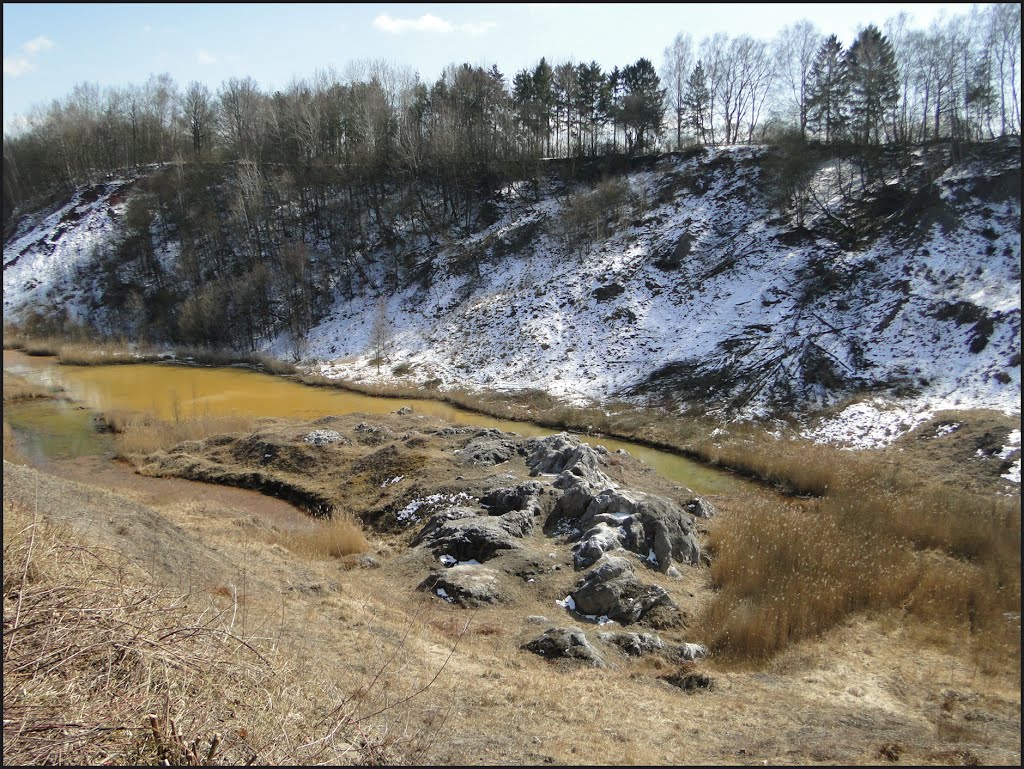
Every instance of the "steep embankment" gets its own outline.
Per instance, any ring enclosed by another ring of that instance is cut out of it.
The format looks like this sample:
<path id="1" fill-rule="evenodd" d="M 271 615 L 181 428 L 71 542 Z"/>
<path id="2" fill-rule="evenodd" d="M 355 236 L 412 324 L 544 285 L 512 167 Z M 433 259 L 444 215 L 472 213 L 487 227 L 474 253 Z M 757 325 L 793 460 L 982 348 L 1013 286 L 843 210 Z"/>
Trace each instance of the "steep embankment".
<path id="1" fill-rule="evenodd" d="M 817 434 L 837 440 L 851 432 L 834 426 L 868 421 L 867 442 L 890 439 L 940 409 L 990 408 L 1020 413 L 1020 174 L 1019 141 L 973 145 L 955 163 L 946 144 L 878 160 L 870 184 L 858 163 L 822 154 L 813 157 L 780 205 L 778 151 L 752 147 L 722 148 L 651 160 L 620 179 L 597 186 L 567 185 L 552 171 L 536 203 L 525 187 L 505 189 L 497 200 L 495 222 L 464 239 L 402 234 L 403 280 L 396 290 L 381 289 L 396 258 L 380 245 L 365 260 L 365 282 L 351 300 L 340 295 L 330 311 L 299 344 L 288 334 L 266 344 L 279 355 L 302 355 L 319 373 L 369 382 L 395 380 L 445 387 L 538 388 L 570 400 L 624 397 L 704 409 L 710 406 L 754 414 L 813 411 L 865 393 L 885 398 L 855 404 Z M 4 248 L 4 319 L 9 319 L 29 302 L 64 303 L 78 313 L 95 278 L 76 268 L 119 229 L 121 183 L 98 186 L 49 216 L 23 222 Z M 172 230 L 153 224 L 156 257 L 172 264 L 180 250 Z M 314 259 L 322 244 L 309 237 Z"/>

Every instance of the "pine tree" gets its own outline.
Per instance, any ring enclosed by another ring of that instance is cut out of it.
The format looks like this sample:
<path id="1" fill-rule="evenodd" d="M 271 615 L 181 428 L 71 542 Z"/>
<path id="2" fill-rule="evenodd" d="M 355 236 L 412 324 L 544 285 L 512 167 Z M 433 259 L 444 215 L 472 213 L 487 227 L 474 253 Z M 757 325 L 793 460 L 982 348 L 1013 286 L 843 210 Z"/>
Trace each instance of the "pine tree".
<path id="1" fill-rule="evenodd" d="M 848 96 L 849 85 L 847 60 L 843 53 L 842 45 L 835 35 L 831 35 L 821 45 L 816 55 L 811 69 L 807 110 L 807 121 L 810 128 L 821 136 L 825 143 L 832 143 L 841 135 L 846 123 L 845 109 Z"/>
<path id="2" fill-rule="evenodd" d="M 711 97 L 707 82 L 707 77 L 702 63 L 699 59 L 688 79 L 683 101 L 684 123 L 688 128 L 692 129 L 697 140 L 702 143 L 706 143 L 707 130 L 711 115 Z"/>
<path id="3" fill-rule="evenodd" d="M 577 68 L 577 79 L 578 85 L 576 110 L 581 122 L 581 128 L 585 123 L 590 142 L 589 151 L 591 155 L 596 154 L 596 146 L 598 127 L 601 117 L 600 111 L 601 95 L 605 78 L 601 68 L 595 60 L 588 64 L 580 64 Z"/>
<path id="4" fill-rule="evenodd" d="M 539 121 L 543 128 L 543 135 L 547 141 L 547 154 L 551 155 L 551 147 L 550 143 L 552 114 L 555 106 L 554 81 L 554 72 L 543 56 L 533 73 L 533 93 L 537 107 Z"/>
<path id="5" fill-rule="evenodd" d="M 665 109 L 665 90 L 660 88 L 660 79 L 653 64 L 647 59 L 641 58 L 634 63 L 623 68 L 623 79 L 625 90 L 621 110 L 621 120 L 626 130 L 626 140 L 627 150 L 630 154 L 641 152 L 653 144 L 653 137 L 660 135 L 662 129 Z"/>
<path id="6" fill-rule="evenodd" d="M 898 71 L 894 52 L 887 38 L 872 24 L 860 32 L 846 55 L 850 83 L 849 100 L 851 123 L 855 139 L 862 144 L 880 144 L 888 131 L 886 122 L 894 113 L 899 97 Z"/>

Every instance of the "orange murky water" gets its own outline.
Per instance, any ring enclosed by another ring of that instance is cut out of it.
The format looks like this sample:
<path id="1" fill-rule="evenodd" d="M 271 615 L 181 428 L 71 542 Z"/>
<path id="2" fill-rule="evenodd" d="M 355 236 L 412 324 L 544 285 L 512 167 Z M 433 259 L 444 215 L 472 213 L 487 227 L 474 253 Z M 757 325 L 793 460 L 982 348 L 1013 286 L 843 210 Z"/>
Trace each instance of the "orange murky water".
<path id="1" fill-rule="evenodd" d="M 389 413 L 408 405 L 417 413 L 432 415 L 457 424 L 491 427 L 529 437 L 543 437 L 557 431 L 529 423 L 495 419 L 436 401 L 374 397 L 328 388 L 310 387 L 290 380 L 235 367 L 200 367 L 165 364 L 82 366 L 59 365 L 54 358 L 28 356 L 13 350 L 4 350 L 4 368 L 38 383 L 63 388 L 68 397 L 96 411 L 125 410 L 146 412 L 165 419 L 237 415 L 307 420 L 329 415 Z M 623 449 L 645 462 L 668 479 L 704 494 L 730 494 L 749 487 L 746 482 L 730 474 L 703 466 L 676 455 L 625 441 L 581 435 L 590 445 L 603 445 L 611 451 Z"/>

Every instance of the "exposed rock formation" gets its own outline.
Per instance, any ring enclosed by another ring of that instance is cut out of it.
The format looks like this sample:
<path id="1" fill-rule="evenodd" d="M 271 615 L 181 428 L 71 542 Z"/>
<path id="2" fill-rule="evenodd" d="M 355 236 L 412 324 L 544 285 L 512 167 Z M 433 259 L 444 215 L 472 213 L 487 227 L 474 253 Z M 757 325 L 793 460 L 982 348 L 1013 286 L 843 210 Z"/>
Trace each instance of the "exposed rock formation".
<path id="1" fill-rule="evenodd" d="M 605 663 L 595 649 L 591 646 L 582 630 L 575 628 L 552 628 L 547 630 L 540 636 L 525 644 L 521 648 L 544 657 L 550 660 L 565 659 L 597 667 L 604 667 Z"/>

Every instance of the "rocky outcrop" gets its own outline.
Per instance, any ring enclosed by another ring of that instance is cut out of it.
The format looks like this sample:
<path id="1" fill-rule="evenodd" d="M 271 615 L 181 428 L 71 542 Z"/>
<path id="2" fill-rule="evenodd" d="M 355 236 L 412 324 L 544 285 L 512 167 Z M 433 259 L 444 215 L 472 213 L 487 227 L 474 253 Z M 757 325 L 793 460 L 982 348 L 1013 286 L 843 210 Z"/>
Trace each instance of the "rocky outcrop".
<path id="1" fill-rule="evenodd" d="M 521 648 L 551 660 L 563 659 L 596 667 L 605 667 L 604 661 L 588 641 L 583 631 L 577 628 L 552 628 L 545 631 L 541 636 L 526 643 Z"/>
<path id="2" fill-rule="evenodd" d="M 604 632 L 599 634 L 600 640 L 619 647 L 627 656 L 638 657 L 662 650 L 667 646 L 657 634 L 651 633 L 622 633 Z"/>
<path id="3" fill-rule="evenodd" d="M 638 657 L 654 653 L 660 653 L 677 662 L 693 661 L 707 656 L 707 649 L 702 645 L 694 643 L 668 644 L 661 637 L 654 633 L 612 632 L 603 632 L 598 634 L 601 641 L 619 647 L 627 656 Z"/>
<path id="4" fill-rule="evenodd" d="M 604 618 L 626 625 L 637 622 L 655 607 L 663 605 L 674 607 L 674 603 L 663 588 L 656 585 L 645 584 L 635 577 L 633 565 L 628 559 L 617 557 L 606 557 L 603 562 L 585 575 L 577 584 L 570 594 L 576 612 L 583 615 Z"/>
<path id="5" fill-rule="evenodd" d="M 481 432 L 462 449 L 458 452 L 462 461 L 475 465 L 490 466 L 501 464 L 518 455 L 520 450 L 520 442 L 510 438 L 508 434 L 495 429 L 488 429 Z"/>
<path id="6" fill-rule="evenodd" d="M 432 516 L 411 543 L 413 547 L 426 547 L 437 556 L 448 556 L 458 561 L 470 561 L 485 562 L 502 552 L 522 548 L 520 540 L 533 530 L 533 516 L 524 511 L 518 511 L 499 516 L 480 516 L 474 509 L 463 507 L 453 507 Z"/>
<path id="7" fill-rule="evenodd" d="M 499 488 L 486 492 L 480 499 L 481 505 L 486 508 L 490 515 L 502 515 L 515 511 L 524 511 L 529 512 L 531 516 L 538 516 L 548 512 L 553 503 L 551 491 L 538 481 L 530 481 L 511 488 Z"/>
<path id="8" fill-rule="evenodd" d="M 305 443 L 315 446 L 321 446 L 336 443 L 346 442 L 342 435 L 335 430 L 323 429 L 319 429 L 306 434 L 303 439 Z"/>
<path id="9" fill-rule="evenodd" d="M 532 474 L 558 473 L 554 485 L 563 492 L 554 507 L 548 523 L 549 530 L 560 526 L 570 532 L 570 540 L 579 542 L 573 552 L 575 567 L 584 568 L 594 563 L 605 553 L 620 547 L 640 555 L 661 571 L 667 572 L 674 561 L 695 565 L 700 562 L 701 550 L 696 538 L 693 515 L 662 497 L 622 489 L 601 470 L 601 454 L 565 433 L 530 442 L 527 462 Z M 695 495 L 687 505 L 705 515 L 714 514 L 711 506 Z"/>
<path id="10" fill-rule="evenodd" d="M 469 608 L 498 603 L 504 600 L 500 592 L 497 573 L 487 567 L 478 565 L 457 565 L 443 571 L 433 572 L 418 586 L 419 590 L 429 592 L 450 603 Z"/>

